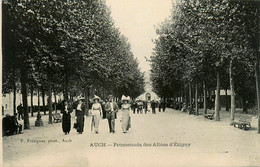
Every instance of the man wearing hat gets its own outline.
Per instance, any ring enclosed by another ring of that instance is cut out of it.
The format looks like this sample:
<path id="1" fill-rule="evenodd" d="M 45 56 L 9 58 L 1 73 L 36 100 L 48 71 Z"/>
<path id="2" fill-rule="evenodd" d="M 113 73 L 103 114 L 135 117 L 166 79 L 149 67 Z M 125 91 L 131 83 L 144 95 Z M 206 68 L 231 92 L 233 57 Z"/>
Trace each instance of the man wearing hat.
<path id="1" fill-rule="evenodd" d="M 109 95 L 109 100 L 105 105 L 106 117 L 108 120 L 109 127 L 110 133 L 115 133 L 115 124 L 116 114 L 118 111 L 118 106 L 116 102 L 114 102 L 113 97 L 112 95 Z"/>

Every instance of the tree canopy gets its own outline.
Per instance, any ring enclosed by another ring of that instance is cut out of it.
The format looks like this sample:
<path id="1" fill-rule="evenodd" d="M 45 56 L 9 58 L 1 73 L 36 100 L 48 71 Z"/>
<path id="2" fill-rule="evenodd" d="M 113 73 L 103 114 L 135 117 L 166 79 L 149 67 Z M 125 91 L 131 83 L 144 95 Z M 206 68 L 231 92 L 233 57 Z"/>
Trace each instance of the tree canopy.
<path id="1" fill-rule="evenodd" d="M 3 94 L 22 89 L 23 96 L 27 97 L 27 93 L 30 84 L 34 85 L 35 89 L 48 90 L 48 96 L 51 96 L 52 92 L 60 93 L 64 93 L 66 99 L 69 95 L 74 97 L 85 94 L 85 90 L 91 88 L 100 90 L 102 89 L 119 97 L 124 94 L 132 97 L 136 97 L 144 91 L 144 74 L 140 71 L 138 61 L 134 56 L 127 38 L 121 34 L 118 28 L 116 28 L 110 15 L 110 10 L 106 5 L 104 0 L 85 0 L 81 1 L 77 0 L 14 0 L 5 0 L 3 3 L 3 33 Z M 101 91 L 93 92 L 94 94 Z M 23 103 L 27 103 L 26 99 Z"/>

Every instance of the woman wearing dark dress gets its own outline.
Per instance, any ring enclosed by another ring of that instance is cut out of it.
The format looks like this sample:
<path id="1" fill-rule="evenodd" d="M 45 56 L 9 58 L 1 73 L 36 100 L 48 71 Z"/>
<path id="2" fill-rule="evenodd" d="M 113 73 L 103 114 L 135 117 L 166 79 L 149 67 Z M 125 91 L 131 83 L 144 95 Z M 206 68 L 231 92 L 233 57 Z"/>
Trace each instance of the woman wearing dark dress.
<path id="1" fill-rule="evenodd" d="M 62 107 L 61 112 L 63 114 L 62 117 L 62 129 L 65 134 L 65 135 L 69 134 L 71 127 L 71 117 L 70 113 L 74 110 L 69 105 L 67 101 L 64 101 L 64 103 Z"/>
<path id="2" fill-rule="evenodd" d="M 81 100 L 83 99 L 79 99 L 78 104 L 76 110 L 76 114 L 77 128 L 77 132 L 80 134 L 82 134 L 84 129 L 84 114 L 85 116 L 84 111 L 84 107 Z"/>

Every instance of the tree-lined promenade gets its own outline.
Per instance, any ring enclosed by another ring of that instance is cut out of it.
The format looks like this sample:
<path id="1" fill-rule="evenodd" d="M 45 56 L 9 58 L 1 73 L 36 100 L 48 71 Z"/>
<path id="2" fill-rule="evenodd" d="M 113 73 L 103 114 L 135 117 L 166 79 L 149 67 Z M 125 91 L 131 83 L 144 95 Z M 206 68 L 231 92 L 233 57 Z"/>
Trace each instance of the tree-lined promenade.
<path id="1" fill-rule="evenodd" d="M 198 99 L 200 94 L 203 98 L 204 104 L 204 113 L 207 113 L 208 98 L 212 91 L 215 98 L 215 120 L 220 121 L 220 89 L 230 90 L 231 94 L 230 103 L 230 119 L 235 120 L 236 100 L 242 99 L 244 110 L 249 107 L 253 108 L 257 108 L 260 115 L 259 86 L 259 60 L 260 55 L 259 50 L 259 15 L 260 5 L 258 1 L 237 1 L 227 0 L 215 1 L 192 0 L 188 1 L 179 1 L 173 5 L 171 17 L 165 21 L 155 30 L 160 37 L 154 41 L 155 45 L 153 56 L 151 57 L 152 75 L 153 87 L 156 93 L 163 97 L 174 97 L 179 103 L 181 109 L 181 102 L 194 109 L 198 116 Z M 258 121 L 259 128 L 258 132 L 260 133 L 260 120 Z"/>
<path id="2" fill-rule="evenodd" d="M 52 124 L 48 124 L 48 116 L 43 115 L 44 127 L 31 127 L 32 130 L 26 131 L 21 135 L 3 136 L 3 166 L 21 167 L 36 166 L 34 167 L 57 166 L 70 167 L 101 166 L 121 167 L 124 166 L 135 166 L 154 167 L 161 166 L 165 167 L 180 166 L 260 166 L 259 157 L 260 144 L 259 146 L 260 135 L 256 135 L 254 130 L 245 132 L 229 126 L 228 112 L 224 111 L 221 115 L 222 121 L 218 122 L 205 119 L 204 116 L 192 117 L 182 112 L 168 108 L 167 107 L 165 112 L 158 112 L 158 108 L 155 115 L 151 111 L 146 114 L 134 114 L 131 111 L 131 122 L 132 126 L 127 134 L 122 133 L 120 120 L 121 116 L 121 111 L 119 111 L 115 126 L 116 131 L 115 134 L 111 134 L 107 125 L 107 119 L 100 120 L 100 132 L 98 135 L 90 131 L 91 127 L 91 117 L 86 117 L 83 135 L 78 135 L 75 129 L 71 129 L 69 136 L 62 133 L 61 123 Z M 133 160 L 126 165 L 126 161 L 130 156 Z M 253 119 L 253 125 L 256 125 L 258 119 Z M 128 145 L 136 145 L 133 147 L 125 147 Z M 72 122 L 76 121 L 73 115 Z M 33 118 L 29 122 L 34 123 Z M 189 161 L 186 160 L 189 156 Z"/>
<path id="3" fill-rule="evenodd" d="M 16 103 L 16 92 L 21 90 L 23 106 L 26 110 L 24 112 L 24 129 L 30 129 L 27 97 L 28 94 L 42 96 L 44 106 L 46 103 L 44 100 L 46 95 L 50 97 L 54 94 L 56 105 L 56 94 L 63 93 L 65 99 L 84 95 L 88 104 L 90 91 L 104 97 L 111 93 L 120 98 L 123 94 L 136 97 L 143 92 L 144 82 L 143 73 L 140 72 L 137 59 L 133 56 L 130 45 L 126 37 L 121 34 L 118 28 L 116 28 L 110 15 L 110 11 L 106 5 L 104 0 L 90 0 L 86 1 L 72 0 L 65 1 L 61 0 L 50 1 L 48 0 L 4 0 L 2 5 L 3 19 L 3 94 L 14 92 L 13 106 L 15 114 L 17 105 Z M 52 98 L 48 97 L 49 123 L 52 123 Z M 31 99 L 31 106 L 37 105 Z"/>

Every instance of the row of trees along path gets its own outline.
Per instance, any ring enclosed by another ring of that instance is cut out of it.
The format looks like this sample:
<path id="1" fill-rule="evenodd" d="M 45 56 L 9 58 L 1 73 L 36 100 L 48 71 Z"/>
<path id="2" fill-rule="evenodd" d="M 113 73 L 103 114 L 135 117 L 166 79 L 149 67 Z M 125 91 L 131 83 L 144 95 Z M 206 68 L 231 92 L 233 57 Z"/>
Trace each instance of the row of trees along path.
<path id="1" fill-rule="evenodd" d="M 153 88 L 160 96 L 169 97 L 183 97 L 188 105 L 192 107 L 192 92 L 195 91 L 195 111 L 198 116 L 198 93 L 204 94 L 204 113 L 207 114 L 207 92 L 211 92 L 216 90 L 215 97 L 215 120 L 220 121 L 220 89 L 230 89 L 231 93 L 231 106 L 230 119 L 234 121 L 236 105 L 236 100 L 235 96 L 242 98 L 244 105 L 247 100 L 252 105 L 258 106 L 258 133 L 260 133 L 260 105 L 259 92 L 260 88 L 259 65 L 260 58 L 259 47 L 259 36 L 260 30 L 259 17 L 260 3 L 257 1 L 237 1 L 227 0 L 215 1 L 191 0 L 189 1 L 180 1 L 172 5 L 171 16 L 159 25 L 156 30 L 159 39 L 154 40 L 155 46 L 153 54 L 150 60 L 152 68 L 151 71 L 151 76 L 153 83 Z M 257 105 L 254 103 L 257 95 Z"/>
<path id="2" fill-rule="evenodd" d="M 78 96 L 83 92 L 87 98 L 90 88 L 98 90 L 97 92 L 111 90 L 111 93 L 118 97 L 123 94 L 135 97 L 143 92 L 144 82 L 144 78 L 138 67 L 138 62 L 131 51 L 130 45 L 126 37 L 123 36 L 115 26 L 110 14 L 110 10 L 106 5 L 104 0 L 70 0 L 66 1 L 62 0 L 45 0 L 41 1 L 37 0 L 4 0 L 2 5 L 3 17 L 3 94 L 14 92 L 13 106 L 16 113 L 16 92 L 21 89 L 23 106 L 27 109 L 24 114 L 24 129 L 30 129 L 27 99 L 28 92 L 33 98 L 33 94 L 42 94 L 44 106 L 44 96 L 52 97 L 52 92 L 55 96 L 59 93 L 63 93 L 66 100 L 69 96 L 73 97 Z M 48 98 L 49 123 L 52 123 L 52 98 Z M 88 97 L 85 102 L 88 104 Z M 31 107 L 33 102 L 31 99 Z"/>

